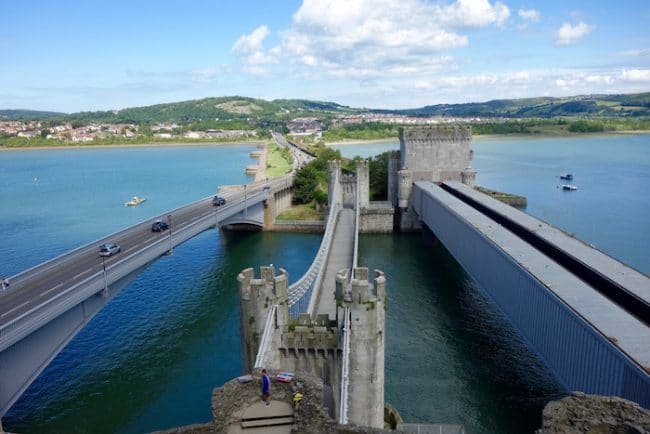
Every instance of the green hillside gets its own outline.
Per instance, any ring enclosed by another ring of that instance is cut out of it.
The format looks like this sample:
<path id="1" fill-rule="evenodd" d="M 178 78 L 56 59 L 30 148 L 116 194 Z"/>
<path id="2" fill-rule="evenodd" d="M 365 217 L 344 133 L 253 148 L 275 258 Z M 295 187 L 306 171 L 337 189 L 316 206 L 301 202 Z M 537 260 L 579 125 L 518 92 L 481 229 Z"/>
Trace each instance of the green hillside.
<path id="1" fill-rule="evenodd" d="M 309 116 L 316 112 L 341 112 L 352 109 L 333 103 L 303 100 L 279 100 L 269 101 L 247 97 L 231 96 L 223 97 L 209 98 L 141 107 L 129 108 L 117 111 L 91 112 L 74 113 L 68 116 L 71 118 L 89 121 L 147 123 L 162 122 L 168 122 L 187 123 L 210 120 L 229 121 L 247 121 L 254 124 L 281 121 L 300 116 Z"/>
<path id="2" fill-rule="evenodd" d="M 0 121 L 5 120 L 20 120 L 43 119 L 65 116 L 64 113 L 45 111 L 28 110 L 18 109 L 9 109 L 7 110 L 0 110 Z"/>
<path id="3" fill-rule="evenodd" d="M 282 125 L 288 120 L 297 117 L 314 116 L 326 120 L 338 115 L 368 112 L 423 116 L 531 118 L 581 117 L 620 118 L 650 117 L 650 92 L 625 95 L 588 95 L 559 98 L 548 97 L 495 100 L 484 102 L 457 104 L 441 104 L 403 110 L 369 110 L 348 107 L 331 102 L 296 99 L 279 99 L 271 101 L 241 96 L 216 97 L 108 111 L 91 111 L 68 114 L 42 111 L 22 110 L 0 110 L 0 120 L 36 119 L 73 120 L 84 122 L 131 123 L 142 124 L 164 122 L 174 122 L 185 125 L 208 122 L 216 128 L 239 128 L 244 124 L 254 128 L 264 128 Z"/>
<path id="4" fill-rule="evenodd" d="M 520 118 L 525 117 L 539 117 L 543 118 L 584 116 L 595 117 L 629 117 L 650 116 L 650 92 L 646 93 L 623 95 L 588 95 L 559 98 L 546 97 L 519 99 L 498 100 L 476 103 L 432 105 L 414 109 L 391 111 L 397 113 L 425 116 L 443 116 L 466 117 L 472 116 Z"/>

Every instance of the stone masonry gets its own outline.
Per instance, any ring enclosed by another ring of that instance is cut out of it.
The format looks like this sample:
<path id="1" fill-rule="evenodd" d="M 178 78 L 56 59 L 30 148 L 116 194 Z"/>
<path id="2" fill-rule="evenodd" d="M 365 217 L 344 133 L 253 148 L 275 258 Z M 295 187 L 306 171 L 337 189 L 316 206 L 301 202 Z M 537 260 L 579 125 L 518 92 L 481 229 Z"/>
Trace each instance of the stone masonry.
<path id="1" fill-rule="evenodd" d="M 385 338 L 386 280 L 383 272 L 375 269 L 375 276 L 371 283 L 368 279 L 368 268 L 359 267 L 354 270 L 353 279 L 348 279 L 348 269 L 341 270 L 336 277 L 336 295 L 340 311 L 343 306 L 349 307 L 351 317 L 349 389 L 348 403 L 350 423 L 375 428 L 382 428 L 384 424 L 384 368 Z"/>
<path id="2" fill-rule="evenodd" d="M 389 160 L 389 201 L 397 205 L 399 226 L 402 231 L 421 230 L 419 220 L 411 208 L 411 194 L 413 182 L 424 181 L 440 182 L 450 180 L 460 181 L 468 185 L 473 186 L 476 173 L 471 167 L 471 127 L 459 125 L 435 125 L 433 126 L 424 126 L 404 127 L 399 129 L 400 148 L 398 165 L 394 155 Z"/>
<path id="3" fill-rule="evenodd" d="M 339 161 L 329 161 L 329 192 L 335 191 L 331 183 L 333 179 L 341 179 L 341 195 L 337 198 L 329 197 L 330 201 L 334 200 L 337 201 L 347 208 L 353 208 L 357 197 L 359 198 L 359 233 L 392 233 L 394 225 L 394 207 L 390 202 L 380 201 L 382 202 L 369 201 L 369 168 L 367 160 L 361 160 L 356 163 L 355 173 L 340 175 L 341 167 Z M 336 173 L 338 171 L 340 176 L 337 178 Z"/>

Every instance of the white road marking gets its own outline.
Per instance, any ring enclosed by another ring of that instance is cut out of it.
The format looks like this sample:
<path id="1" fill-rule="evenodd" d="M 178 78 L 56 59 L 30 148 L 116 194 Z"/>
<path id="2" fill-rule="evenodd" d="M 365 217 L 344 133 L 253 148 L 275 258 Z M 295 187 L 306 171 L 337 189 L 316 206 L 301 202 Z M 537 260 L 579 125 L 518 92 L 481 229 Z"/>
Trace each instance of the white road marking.
<path id="1" fill-rule="evenodd" d="M 21 304 L 6 312 L 1 315 L 0 316 L 0 317 L 8 315 L 13 312 L 21 308 L 30 302 L 29 301 L 29 300 Z"/>

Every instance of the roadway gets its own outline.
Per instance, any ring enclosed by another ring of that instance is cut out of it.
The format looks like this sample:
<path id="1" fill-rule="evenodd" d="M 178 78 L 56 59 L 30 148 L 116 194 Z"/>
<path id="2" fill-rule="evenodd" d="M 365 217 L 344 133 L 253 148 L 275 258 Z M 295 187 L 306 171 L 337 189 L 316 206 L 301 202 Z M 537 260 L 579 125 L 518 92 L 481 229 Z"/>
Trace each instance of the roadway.
<path id="1" fill-rule="evenodd" d="M 101 273 L 104 264 L 107 270 L 115 263 L 163 238 L 171 238 L 175 232 L 197 220 L 211 214 L 215 214 L 215 224 L 220 220 L 218 215 L 234 206 L 240 206 L 244 196 L 244 192 L 232 192 L 223 195 L 227 201 L 225 205 L 218 207 L 212 206 L 212 197 L 207 198 L 148 220 L 94 242 L 12 277 L 10 286 L 6 291 L 0 292 L 0 329 L 4 325 L 95 274 Z M 107 242 L 118 244 L 122 251 L 104 259 L 99 256 L 99 246 Z M 170 221 L 170 229 L 163 232 L 151 232 L 151 224 L 157 220 Z M 247 189 L 248 197 L 262 192 L 263 185 Z"/>
<path id="2" fill-rule="evenodd" d="M 315 159 L 312 155 L 309 154 L 299 147 L 287 141 L 285 137 L 281 134 L 273 132 L 272 135 L 274 139 L 280 146 L 284 146 L 289 148 L 292 153 L 294 159 L 293 166 L 293 170 L 295 171 Z"/>

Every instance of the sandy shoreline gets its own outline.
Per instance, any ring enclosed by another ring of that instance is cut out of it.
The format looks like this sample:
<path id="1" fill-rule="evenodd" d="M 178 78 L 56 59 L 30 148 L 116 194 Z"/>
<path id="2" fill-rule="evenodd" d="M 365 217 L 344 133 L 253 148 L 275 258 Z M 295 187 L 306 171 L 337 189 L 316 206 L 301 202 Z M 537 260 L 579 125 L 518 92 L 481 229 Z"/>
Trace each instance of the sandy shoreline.
<path id="1" fill-rule="evenodd" d="M 0 144 L 0 152 L 9 151 L 51 150 L 92 149 L 119 148 L 135 148 L 158 147 L 207 146 L 220 146 L 243 145 L 255 145 L 264 144 L 267 142 L 259 140 L 258 141 L 224 142 L 189 142 L 167 143 L 126 144 L 91 145 L 84 144 L 80 145 L 41 146 L 27 147 L 7 147 Z"/>

